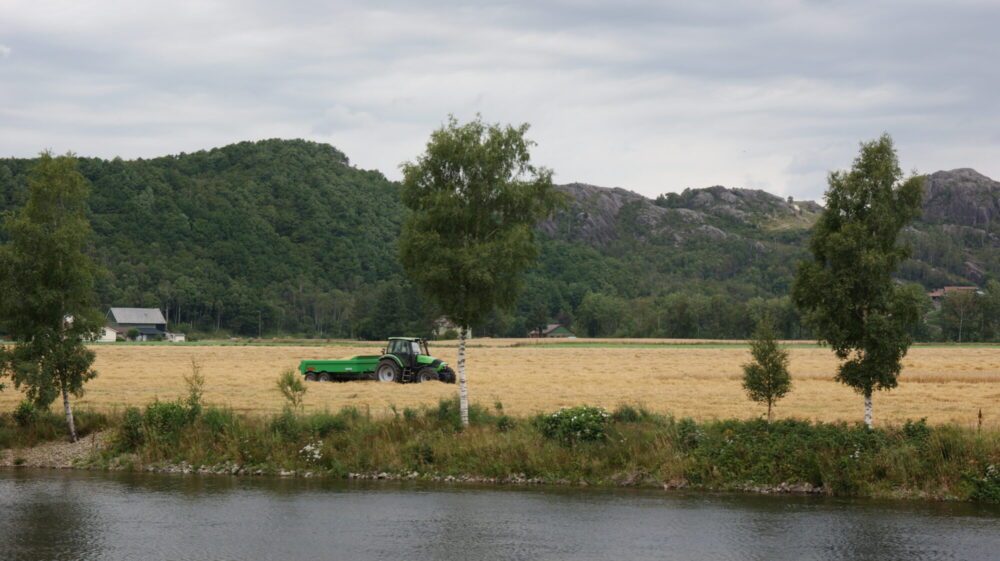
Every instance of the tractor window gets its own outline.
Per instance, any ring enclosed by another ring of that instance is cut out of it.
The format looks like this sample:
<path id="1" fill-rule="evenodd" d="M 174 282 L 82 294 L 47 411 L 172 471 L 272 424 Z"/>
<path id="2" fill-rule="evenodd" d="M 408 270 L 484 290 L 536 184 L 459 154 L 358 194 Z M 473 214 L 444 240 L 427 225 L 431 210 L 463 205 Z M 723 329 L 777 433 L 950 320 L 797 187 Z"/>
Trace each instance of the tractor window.
<path id="1" fill-rule="evenodd" d="M 407 354 L 408 349 L 405 341 L 399 340 L 390 341 L 388 352 L 391 354 L 402 355 Z"/>
<path id="2" fill-rule="evenodd" d="M 418 355 L 422 354 L 421 351 L 420 346 L 418 342 L 411 342 L 411 353 L 414 355 Z"/>

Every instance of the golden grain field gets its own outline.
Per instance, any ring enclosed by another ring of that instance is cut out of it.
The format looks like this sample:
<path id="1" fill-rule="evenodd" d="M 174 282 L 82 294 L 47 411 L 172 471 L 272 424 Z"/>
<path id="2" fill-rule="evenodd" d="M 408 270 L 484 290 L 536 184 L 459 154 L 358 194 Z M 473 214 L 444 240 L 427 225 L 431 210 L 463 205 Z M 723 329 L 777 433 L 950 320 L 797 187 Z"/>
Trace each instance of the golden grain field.
<path id="1" fill-rule="evenodd" d="M 639 404 L 653 411 L 697 418 L 747 418 L 762 415 L 762 409 L 746 399 L 740 385 L 740 365 L 750 358 L 747 348 L 533 346 L 522 341 L 476 340 L 468 351 L 469 392 L 472 400 L 491 407 L 501 401 L 506 413 L 521 416 L 585 403 L 612 408 L 622 403 Z M 86 396 L 76 402 L 81 406 L 108 409 L 172 399 L 185 395 L 184 375 L 191 373 L 191 360 L 197 361 L 206 379 L 204 401 L 241 411 L 264 412 L 278 411 L 284 403 L 274 386 L 278 373 L 306 358 L 337 358 L 377 352 L 372 346 L 166 346 L 96 345 L 98 377 L 87 384 Z M 974 426 L 980 407 L 988 427 L 1000 426 L 1000 347 L 914 347 L 906 357 L 899 388 L 875 395 L 875 423 L 898 422 L 910 418 L 927 417 L 930 422 L 954 422 Z M 836 364 L 828 348 L 790 348 L 793 390 L 777 407 L 777 416 L 829 421 L 862 419 L 862 397 L 833 380 Z M 337 409 L 348 404 L 369 409 L 376 414 L 387 414 L 393 405 L 399 409 L 433 403 L 456 394 L 457 386 L 436 383 L 398 385 L 373 382 L 309 383 L 305 402 L 308 410 Z M 454 344 L 432 345 L 432 353 L 455 365 L 457 354 Z M 0 410 L 11 410 L 21 395 L 10 387 L 0 394 Z"/>

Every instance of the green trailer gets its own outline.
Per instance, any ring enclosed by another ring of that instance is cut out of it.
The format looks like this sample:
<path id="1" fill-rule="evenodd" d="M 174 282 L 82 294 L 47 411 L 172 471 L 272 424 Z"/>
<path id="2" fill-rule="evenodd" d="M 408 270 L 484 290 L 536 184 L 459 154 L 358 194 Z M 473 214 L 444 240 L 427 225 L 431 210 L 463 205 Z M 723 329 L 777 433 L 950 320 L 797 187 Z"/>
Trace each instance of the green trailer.
<path id="1" fill-rule="evenodd" d="M 304 360 L 300 362 L 299 371 L 306 381 L 331 381 L 372 380 L 397 383 L 422 382 L 437 380 L 447 383 L 454 383 L 456 378 L 454 372 L 447 363 L 430 355 L 426 340 L 412 337 L 396 337 L 388 339 L 388 344 L 381 355 L 363 355 L 337 360 Z"/>

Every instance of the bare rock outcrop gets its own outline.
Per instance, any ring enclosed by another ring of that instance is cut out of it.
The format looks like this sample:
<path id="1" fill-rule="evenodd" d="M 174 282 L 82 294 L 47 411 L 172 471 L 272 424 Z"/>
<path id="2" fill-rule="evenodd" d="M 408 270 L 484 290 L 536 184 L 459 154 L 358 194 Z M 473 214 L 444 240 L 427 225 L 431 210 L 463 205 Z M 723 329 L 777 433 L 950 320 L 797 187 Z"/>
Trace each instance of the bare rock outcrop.
<path id="1" fill-rule="evenodd" d="M 922 219 L 927 222 L 949 223 L 986 230 L 993 224 L 1000 221 L 1000 183 L 985 176 L 970 168 L 961 168 L 948 171 L 938 171 L 928 176 L 923 201 L 924 213 Z"/>

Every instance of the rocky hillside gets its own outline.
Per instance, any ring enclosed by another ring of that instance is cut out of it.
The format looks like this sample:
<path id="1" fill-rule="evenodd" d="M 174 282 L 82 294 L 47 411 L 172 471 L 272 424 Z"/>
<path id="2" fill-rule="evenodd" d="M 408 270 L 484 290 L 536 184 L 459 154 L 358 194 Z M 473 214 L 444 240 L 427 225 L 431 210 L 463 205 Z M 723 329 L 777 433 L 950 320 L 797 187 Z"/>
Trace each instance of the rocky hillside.
<path id="1" fill-rule="evenodd" d="M 949 171 L 938 171 L 928 176 L 924 197 L 924 221 L 930 223 L 941 223 L 973 228 L 990 232 L 1000 220 L 1000 182 L 995 181 L 970 168 L 961 168 Z"/>
<path id="2" fill-rule="evenodd" d="M 552 236 L 578 240 L 593 245 L 601 245 L 628 235 L 642 240 L 666 242 L 679 246 L 691 241 L 727 239 L 734 236 L 738 238 L 748 230 L 792 230 L 809 228 L 823 208 L 813 201 L 791 201 L 763 191 L 717 186 L 700 189 L 687 189 L 681 193 L 670 193 L 653 200 L 621 188 L 606 188 L 578 183 L 558 186 L 559 190 L 571 196 L 570 210 L 540 225 L 543 232 Z"/>
<path id="3" fill-rule="evenodd" d="M 557 217 L 542 224 L 541 229 L 550 237 L 572 243 L 582 243 L 606 253 L 617 254 L 622 244 L 630 240 L 646 246 L 660 246 L 660 253 L 684 249 L 696 251 L 706 242 L 727 241 L 734 249 L 743 246 L 758 252 L 775 252 L 798 259 L 804 256 L 803 245 L 810 229 L 823 207 L 815 201 L 797 201 L 776 196 L 765 191 L 717 186 L 665 194 L 654 200 L 624 189 L 574 183 L 557 187 L 570 196 L 570 208 Z M 1000 274 L 1000 183 L 969 168 L 935 172 L 927 177 L 923 216 L 903 235 L 914 247 L 913 258 L 904 265 L 900 277 L 932 287 L 948 284 L 980 284 Z"/>

